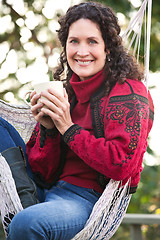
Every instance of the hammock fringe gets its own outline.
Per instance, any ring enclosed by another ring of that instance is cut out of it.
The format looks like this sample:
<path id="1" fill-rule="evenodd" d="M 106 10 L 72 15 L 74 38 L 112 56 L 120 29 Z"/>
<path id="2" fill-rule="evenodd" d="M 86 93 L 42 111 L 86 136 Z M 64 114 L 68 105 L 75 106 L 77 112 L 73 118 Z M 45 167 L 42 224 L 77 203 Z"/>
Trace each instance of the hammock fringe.
<path id="1" fill-rule="evenodd" d="M 7 230 L 8 226 L 12 219 L 14 215 L 23 210 L 23 208 L 18 195 L 13 177 L 9 166 L 6 161 L 4 157 L 0 154 L 0 197 L 1 195 L 0 206 L 2 223 L 5 235 L 7 236 Z"/>

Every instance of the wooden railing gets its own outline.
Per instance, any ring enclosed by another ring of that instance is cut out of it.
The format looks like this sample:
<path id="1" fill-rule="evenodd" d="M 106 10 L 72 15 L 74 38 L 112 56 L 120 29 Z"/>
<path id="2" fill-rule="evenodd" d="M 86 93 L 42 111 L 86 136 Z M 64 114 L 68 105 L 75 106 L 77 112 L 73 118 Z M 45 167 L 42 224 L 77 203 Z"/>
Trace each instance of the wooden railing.
<path id="1" fill-rule="evenodd" d="M 149 225 L 156 224 L 160 225 L 160 213 L 159 215 L 151 214 L 126 214 L 122 222 L 122 224 L 126 224 L 130 225 L 131 229 L 131 240 L 143 240 L 141 228 L 142 225 Z M 1 218 L 0 220 L 0 226 L 1 224 Z"/>
<path id="2" fill-rule="evenodd" d="M 126 224 L 130 225 L 131 229 L 131 240 L 143 240 L 141 228 L 142 225 L 149 225 L 156 224 L 160 225 L 160 213 L 159 215 L 151 214 L 126 214 L 122 222 L 122 224 Z"/>

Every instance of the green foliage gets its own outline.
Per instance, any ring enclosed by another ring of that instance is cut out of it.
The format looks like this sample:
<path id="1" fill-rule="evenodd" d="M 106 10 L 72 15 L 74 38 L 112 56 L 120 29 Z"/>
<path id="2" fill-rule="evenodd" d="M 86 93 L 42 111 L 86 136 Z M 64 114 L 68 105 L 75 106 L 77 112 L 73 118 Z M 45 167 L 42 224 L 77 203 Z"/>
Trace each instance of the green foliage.
<path id="1" fill-rule="evenodd" d="M 160 232 L 160 225 L 159 225 L 153 224 L 155 225 L 144 225 L 141 227 L 142 231 L 142 234 L 143 240 L 159 240 Z M 118 229 L 114 235 L 111 239 L 112 240 L 131 240 L 130 227 L 130 226 L 122 224 L 121 225 Z M 137 240 L 139 239 L 134 239 Z"/>
<path id="2" fill-rule="evenodd" d="M 127 0 L 120 0 L 122 1 L 116 0 L 98 0 L 100 1 L 96 0 L 94 1 L 95 0 L 91 0 L 94 2 L 99 2 L 106 5 L 111 6 L 114 11 L 116 12 L 120 12 L 125 13 L 125 15 L 129 17 L 129 14 L 132 9 L 133 11 L 133 7 L 131 3 Z"/>
<path id="3" fill-rule="evenodd" d="M 141 178 L 139 186 L 137 190 L 136 194 L 133 194 L 128 210 L 129 213 L 156 213 L 156 210 L 160 208 L 160 166 L 149 166 L 145 165 L 141 175 Z"/>

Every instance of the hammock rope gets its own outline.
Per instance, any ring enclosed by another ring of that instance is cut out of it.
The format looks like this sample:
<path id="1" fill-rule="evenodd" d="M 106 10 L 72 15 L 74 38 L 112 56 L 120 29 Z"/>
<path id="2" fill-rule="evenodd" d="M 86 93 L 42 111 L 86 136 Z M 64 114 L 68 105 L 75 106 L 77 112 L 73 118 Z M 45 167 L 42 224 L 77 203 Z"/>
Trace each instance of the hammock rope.
<path id="1" fill-rule="evenodd" d="M 123 33 L 122 37 L 124 44 L 125 44 L 129 42 L 129 45 L 127 48 L 129 52 L 133 47 L 133 52 L 132 54 L 136 57 L 137 61 L 138 62 L 139 62 L 140 48 L 141 36 L 142 30 L 142 26 L 144 22 L 144 61 L 145 77 L 144 82 L 147 88 L 148 84 L 149 76 L 149 69 L 150 49 L 150 44 L 151 24 L 151 20 L 152 4 L 152 0 L 144 0 L 142 4 L 137 13 L 133 19 L 131 19 L 130 23 L 127 28 L 125 32 Z M 129 41 L 129 39 L 131 36 L 131 40 Z M 148 8 L 148 12 L 147 10 Z"/>
<path id="2" fill-rule="evenodd" d="M 149 0 L 148 3 L 148 11 L 147 26 L 147 39 L 146 54 L 146 60 L 145 64 L 146 78 L 146 82 L 148 85 L 149 73 L 149 67 L 150 51 L 150 43 L 151 27 L 151 18 L 152 4 L 152 0 Z"/>

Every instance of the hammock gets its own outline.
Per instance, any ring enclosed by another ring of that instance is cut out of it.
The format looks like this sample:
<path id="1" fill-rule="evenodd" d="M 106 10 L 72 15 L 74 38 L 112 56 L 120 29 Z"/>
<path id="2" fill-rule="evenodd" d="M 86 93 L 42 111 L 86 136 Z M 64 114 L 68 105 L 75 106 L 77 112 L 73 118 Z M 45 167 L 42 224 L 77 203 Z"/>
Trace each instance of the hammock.
<path id="1" fill-rule="evenodd" d="M 83 230 L 82 230 L 71 240 L 106 240 L 111 238 L 118 228 L 122 221 L 127 209 L 131 196 L 129 193 L 130 179 L 123 187 L 119 181 L 110 180 L 105 189 L 103 193 L 95 205 L 89 218 Z M 145 78 L 145 82 L 147 86 L 147 84 L 149 69 L 149 58 L 150 36 L 151 14 L 151 10 L 152 0 L 144 0 L 142 4 L 135 17 L 131 20 L 129 25 L 122 37 L 125 42 L 130 42 L 128 48 L 129 52 L 132 46 L 133 50 L 133 55 L 134 53 L 139 62 L 139 56 L 141 33 L 143 19 L 145 19 L 145 30 L 145 44 L 144 63 L 146 71 Z M 26 143 L 28 141 L 34 128 L 36 123 L 32 115 L 28 106 L 10 104 L 0 100 L 0 116 L 5 119 L 15 127 L 18 131 Z M 15 206 L 13 205 L 11 195 L 9 201 L 7 202 L 0 200 L 1 216 L 3 225 L 5 233 L 7 234 L 5 227 L 5 217 L 7 213 L 15 214 L 22 210 L 22 207 L 17 193 L 12 188 L 13 196 L 18 200 L 16 201 L 17 205 Z M 0 191 L 1 199 L 5 199 L 5 198 L 11 190 L 11 189 L 4 190 L 3 185 L 3 181 L 0 184 Z M 0 164 L 4 159 L 0 154 Z M 11 216 L 9 216 L 7 221 L 11 221 Z M 148 14 L 145 13 L 148 5 Z M 132 37 L 130 41 L 128 40 L 131 35 Z M 9 169 L 7 174 L 10 174 Z M 5 178 L 4 181 L 8 181 Z M 0 166 L 1 169 L 1 163 Z"/>
<path id="2" fill-rule="evenodd" d="M 151 23 L 151 16 L 152 4 L 152 0 L 144 0 L 136 15 L 133 19 L 131 19 L 127 29 L 126 30 L 122 36 L 123 41 L 126 46 L 127 42 L 128 44 L 127 48 L 129 52 L 132 47 L 133 51 L 132 54 L 136 57 L 137 61 L 138 63 L 139 61 L 140 44 L 141 38 L 142 25 L 144 22 L 144 51 L 143 60 L 145 71 L 145 77 L 144 82 L 146 85 L 147 87 L 149 76 L 149 63 L 150 47 L 150 43 Z M 148 13 L 146 12 L 147 8 L 148 6 Z"/>

